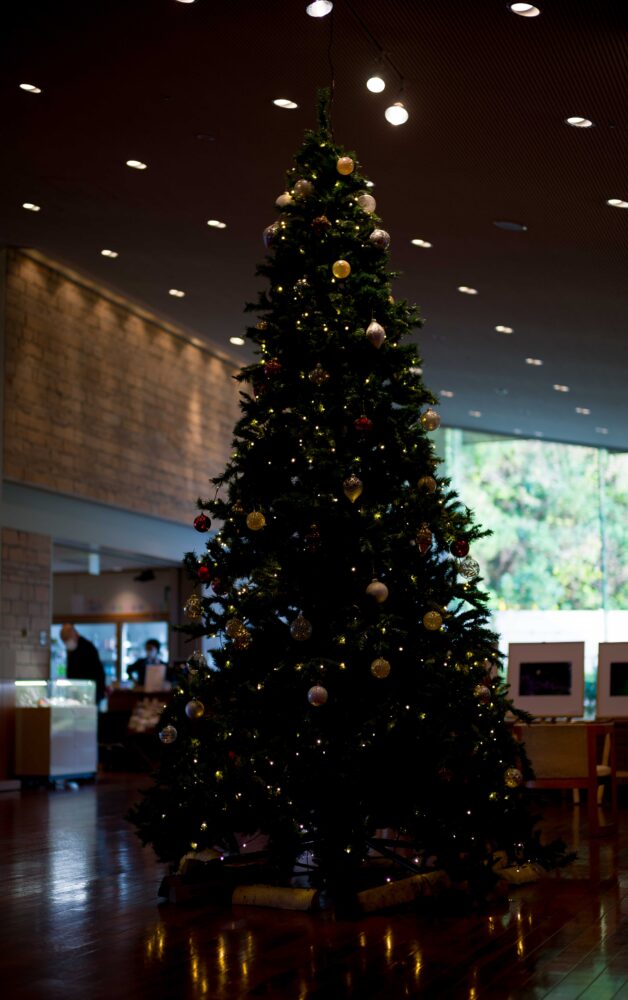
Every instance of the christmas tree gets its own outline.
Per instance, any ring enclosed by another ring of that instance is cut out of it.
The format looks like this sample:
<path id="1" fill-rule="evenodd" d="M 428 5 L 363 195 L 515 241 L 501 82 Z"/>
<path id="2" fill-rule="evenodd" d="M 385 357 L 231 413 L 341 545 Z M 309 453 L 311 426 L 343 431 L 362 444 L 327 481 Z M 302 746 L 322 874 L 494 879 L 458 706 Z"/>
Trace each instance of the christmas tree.
<path id="1" fill-rule="evenodd" d="M 296 859 L 311 851 L 313 881 L 337 893 L 356 884 L 377 832 L 387 830 L 409 845 L 416 870 L 439 866 L 461 879 L 488 872 L 494 851 L 528 852 L 530 830 L 520 786 L 528 766 L 506 723 L 507 691 L 490 672 L 498 654 L 470 545 L 483 533 L 439 472 L 430 434 L 439 424 L 435 398 L 421 381 L 420 356 L 409 334 L 420 325 L 415 308 L 392 297 L 388 234 L 381 226 L 368 181 L 353 153 L 347 154 L 332 139 L 323 98 L 317 130 L 307 133 L 277 204 L 280 216 L 263 233 L 268 255 L 259 272 L 269 283 L 253 307 L 258 321 L 246 333 L 260 359 L 240 371 L 242 417 L 236 426 L 231 457 L 210 498 L 200 500 L 195 527 L 208 533 L 213 519 L 220 525 L 201 555 L 189 553 L 185 562 L 198 587 L 186 606 L 191 637 L 209 636 L 220 643 L 210 667 L 197 652 L 190 659 L 161 722 L 162 752 L 155 783 L 132 813 L 141 837 L 174 864 L 187 852 L 217 847 L 223 854 L 237 852 L 244 834 L 264 833 L 277 877 L 290 878 Z"/>

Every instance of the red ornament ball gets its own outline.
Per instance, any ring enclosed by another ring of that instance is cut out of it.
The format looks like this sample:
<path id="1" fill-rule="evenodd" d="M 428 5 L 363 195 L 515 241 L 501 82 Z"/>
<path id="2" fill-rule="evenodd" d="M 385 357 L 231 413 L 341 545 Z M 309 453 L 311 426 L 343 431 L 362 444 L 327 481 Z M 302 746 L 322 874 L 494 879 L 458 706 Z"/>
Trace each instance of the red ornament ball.
<path id="1" fill-rule="evenodd" d="M 373 426 L 373 421 L 366 416 L 361 416 L 355 420 L 354 425 L 355 429 L 360 432 L 367 432 L 372 430 Z"/>
<path id="2" fill-rule="evenodd" d="M 458 558 L 462 558 L 466 557 L 469 551 L 469 542 L 465 539 L 457 539 L 450 545 L 450 550 L 453 555 Z"/>
<path id="3" fill-rule="evenodd" d="M 211 525 L 211 521 L 209 517 L 205 514 L 201 512 L 194 520 L 193 525 L 195 529 L 199 532 L 204 533 L 210 530 Z"/>
<path id="4" fill-rule="evenodd" d="M 208 566 L 204 565 L 200 565 L 197 570 L 197 575 L 199 580 L 203 582 L 208 582 L 211 577 L 211 572 Z"/>
<path id="5" fill-rule="evenodd" d="M 281 363 L 276 359 L 271 359 L 264 364 L 264 371 L 265 375 L 271 377 L 280 373 L 282 369 Z"/>

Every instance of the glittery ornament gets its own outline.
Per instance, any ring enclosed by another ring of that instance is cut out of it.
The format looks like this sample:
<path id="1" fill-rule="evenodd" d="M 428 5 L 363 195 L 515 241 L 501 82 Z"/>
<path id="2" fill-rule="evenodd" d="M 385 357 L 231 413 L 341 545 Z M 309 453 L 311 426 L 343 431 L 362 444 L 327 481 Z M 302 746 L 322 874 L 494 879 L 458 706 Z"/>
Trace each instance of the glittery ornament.
<path id="1" fill-rule="evenodd" d="M 363 482 L 354 474 L 352 474 L 343 481 L 343 491 L 345 495 L 351 502 L 355 502 L 359 498 L 363 491 Z"/>
<path id="2" fill-rule="evenodd" d="M 236 636 L 233 641 L 234 649 L 241 651 L 249 648 L 252 643 L 252 638 L 250 634 L 246 629 L 245 631 Z"/>
<path id="3" fill-rule="evenodd" d="M 491 690 L 486 685 L 482 684 L 477 684 L 474 688 L 473 694 L 475 698 L 479 700 L 481 703 L 485 704 L 489 702 L 491 698 Z"/>
<path id="4" fill-rule="evenodd" d="M 277 197 L 275 204 L 278 208 L 282 208 L 292 203 L 293 201 L 292 195 L 287 190 Z"/>
<path id="5" fill-rule="evenodd" d="M 266 249 L 270 249 L 273 245 L 280 231 L 281 227 L 278 222 L 274 222 L 263 231 L 263 241 Z"/>
<path id="6" fill-rule="evenodd" d="M 373 426 L 373 421 L 369 418 L 364 415 L 355 420 L 354 425 L 355 429 L 359 432 L 368 432 L 372 430 Z"/>
<path id="7" fill-rule="evenodd" d="M 469 580 L 476 579 L 480 573 L 480 565 L 476 560 L 469 556 L 460 561 L 457 568 L 460 575 Z"/>
<path id="8" fill-rule="evenodd" d="M 311 637 L 313 629 L 312 624 L 300 613 L 292 622 L 290 626 L 290 633 L 293 639 L 297 641 L 306 641 Z"/>
<path id="9" fill-rule="evenodd" d="M 355 167 L 354 160 L 348 156 L 343 156 L 338 159 L 336 166 L 337 172 L 343 176 L 347 176 L 351 174 Z"/>
<path id="10" fill-rule="evenodd" d="M 211 571 L 208 566 L 202 565 L 198 566 L 197 573 L 198 579 L 203 582 L 208 582 L 211 577 Z"/>
<path id="11" fill-rule="evenodd" d="M 456 539 L 450 546 L 450 550 L 453 555 L 458 558 L 463 558 L 467 556 L 469 551 L 469 542 L 465 539 Z"/>
<path id="12" fill-rule="evenodd" d="M 174 742 L 177 738 L 178 734 L 176 728 L 171 725 L 166 725 L 159 733 L 159 738 L 163 744 L 170 744 Z"/>
<path id="13" fill-rule="evenodd" d="M 383 603 L 389 597 L 389 591 L 386 585 L 382 582 L 374 578 L 370 584 L 366 587 L 366 593 L 370 596 L 374 598 L 377 603 Z"/>
<path id="14" fill-rule="evenodd" d="M 424 490 L 429 493 L 434 493 L 437 488 L 437 483 L 435 479 L 431 476 L 427 475 L 420 478 L 418 482 L 418 487 Z"/>
<path id="15" fill-rule="evenodd" d="M 357 202 L 359 207 L 365 212 L 369 214 L 373 213 L 376 208 L 376 201 L 374 197 L 368 193 L 365 192 L 358 195 Z"/>
<path id="16" fill-rule="evenodd" d="M 424 522 L 417 531 L 416 540 L 417 546 L 421 555 L 426 555 L 431 547 L 433 535 L 428 525 Z"/>
<path id="17" fill-rule="evenodd" d="M 420 422 L 425 431 L 434 431 L 440 426 L 441 420 L 439 414 L 431 408 L 429 408 L 423 412 L 420 417 Z"/>
<path id="18" fill-rule="evenodd" d="M 191 622 L 198 622 L 202 617 L 202 605 L 199 596 L 196 594 L 192 594 L 184 604 L 184 612 Z"/>
<path id="19" fill-rule="evenodd" d="M 205 707 L 203 703 L 195 699 L 193 699 L 186 704 L 185 708 L 185 712 L 188 718 L 192 720 L 197 720 L 203 717 L 205 711 Z"/>
<path id="20" fill-rule="evenodd" d="M 379 657 L 371 662 L 370 670 L 373 676 L 379 679 L 384 679 L 391 673 L 391 665 L 389 661 L 383 658 Z"/>
<path id="21" fill-rule="evenodd" d="M 241 515 L 245 513 L 245 508 L 241 501 L 238 499 L 231 505 L 231 513 L 234 515 Z"/>
<path id="22" fill-rule="evenodd" d="M 207 532 L 211 526 L 211 520 L 206 514 L 202 513 L 195 517 L 193 524 L 194 527 L 198 532 L 203 533 Z"/>
<path id="23" fill-rule="evenodd" d="M 317 236 L 325 234 L 331 227 L 331 221 L 324 215 L 322 215 L 314 218 L 311 224 L 311 228 Z"/>
<path id="24" fill-rule="evenodd" d="M 515 789 L 523 782 L 523 776 L 520 770 L 510 766 L 504 773 L 504 782 L 508 788 Z"/>
<path id="25" fill-rule="evenodd" d="M 282 365 L 277 359 L 273 358 L 264 363 L 263 369 L 266 376 L 271 377 L 280 373 L 282 369 Z"/>
<path id="26" fill-rule="evenodd" d="M 369 236 L 369 242 L 377 248 L 385 250 L 390 246 L 391 239 L 389 234 L 384 230 L 376 227 Z"/>
<path id="27" fill-rule="evenodd" d="M 246 628 L 243 622 L 236 618 L 228 619 L 225 625 L 225 632 L 228 637 L 233 638 L 246 632 Z"/>
<path id="28" fill-rule="evenodd" d="M 443 621 L 441 614 L 438 612 L 433 610 L 427 612 L 423 617 L 423 624 L 428 630 L 433 631 L 440 629 Z"/>
<path id="29" fill-rule="evenodd" d="M 264 528 L 266 524 L 266 519 L 263 513 L 259 511 L 252 511 L 247 515 L 246 522 L 248 528 L 253 531 L 258 531 Z"/>
<path id="30" fill-rule="evenodd" d="M 313 370 L 308 375 L 310 382 L 319 387 L 320 387 L 326 383 L 330 377 L 329 373 L 322 368 L 320 362 L 318 362 Z"/>
<path id="31" fill-rule="evenodd" d="M 256 325 L 256 329 L 260 331 L 264 331 L 268 329 L 269 323 L 265 320 L 263 319 L 258 321 Z"/>
<path id="32" fill-rule="evenodd" d="M 314 192 L 314 187 L 310 180 L 304 179 L 300 179 L 295 184 L 293 190 L 295 196 L 305 198 L 311 196 Z"/>
<path id="33" fill-rule="evenodd" d="M 315 707 L 319 707 L 325 704 L 328 699 L 328 693 L 327 689 L 320 685 L 315 685 L 309 689 L 307 696 L 309 704 Z"/>
<path id="34" fill-rule="evenodd" d="M 332 266 L 332 272 L 335 278 L 340 279 L 345 279 L 351 274 L 351 267 L 349 262 L 343 259 L 338 259 Z"/>
<path id="35" fill-rule="evenodd" d="M 375 348 L 379 349 L 386 339 L 386 335 L 384 327 L 376 321 L 374 319 L 367 328 L 366 335 L 370 342 Z"/>
<path id="36" fill-rule="evenodd" d="M 305 534 L 303 538 L 304 544 L 304 551 L 308 554 L 313 555 L 319 550 L 321 538 L 319 529 L 316 524 L 312 524 L 309 529 Z"/>

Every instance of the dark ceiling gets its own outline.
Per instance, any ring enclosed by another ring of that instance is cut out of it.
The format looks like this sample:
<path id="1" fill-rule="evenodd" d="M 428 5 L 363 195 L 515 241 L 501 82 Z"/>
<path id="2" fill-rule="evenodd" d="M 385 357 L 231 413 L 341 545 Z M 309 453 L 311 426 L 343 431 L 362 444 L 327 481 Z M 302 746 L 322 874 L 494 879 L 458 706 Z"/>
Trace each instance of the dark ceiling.
<path id="1" fill-rule="evenodd" d="M 379 212 L 392 236 L 392 263 L 404 273 L 394 291 L 419 303 L 427 324 L 419 335 L 429 387 L 455 393 L 442 401 L 443 421 L 451 425 L 628 449 L 625 384 L 628 358 L 628 211 L 606 205 L 607 198 L 628 198 L 628 37 L 622 0 L 538 0 L 540 17 L 517 17 L 499 0 L 351 0 L 351 4 L 403 74 L 410 121 L 397 129 L 386 123 L 382 111 L 396 97 L 393 74 L 387 92 L 373 96 L 363 86 L 377 53 L 344 0 L 336 0 L 331 55 L 335 72 L 334 130 L 337 140 L 356 152 L 374 183 Z M 258 287 L 253 271 L 262 254 L 261 232 L 276 216 L 274 201 L 304 129 L 313 124 L 316 87 L 329 83 L 330 18 L 315 20 L 305 15 L 305 0 L 197 0 L 191 4 L 169 0 L 24 0 L 5 8 L 1 67 L 3 156 L 0 177 L 0 239 L 7 244 L 38 248 L 154 309 L 241 360 L 246 351 L 228 344 L 244 327 L 243 305 Z M 564 123 L 572 114 L 591 118 L 595 127 L 580 130 Z M 522 221 L 526 232 L 502 231 L 495 220 Z M 299 110 L 282 111 L 271 104 L 275 97 L 292 98 Z M 126 167 L 130 157 L 149 164 L 143 172 Z M 39 96 L 18 89 L 22 81 L 41 87 Z M 432 242 L 430 250 L 411 246 L 414 236 Z M 208 228 L 209 217 L 226 221 L 226 230 Z M 103 247 L 120 252 L 114 261 L 99 256 Z M 21 209 L 25 200 L 42 206 L 38 214 Z M 459 293 L 460 284 L 478 289 L 476 297 Z M 185 299 L 168 296 L 172 287 L 186 291 Z M 495 325 L 511 326 L 512 335 L 495 333 Z M 526 365 L 526 356 L 543 359 L 543 366 Z"/>

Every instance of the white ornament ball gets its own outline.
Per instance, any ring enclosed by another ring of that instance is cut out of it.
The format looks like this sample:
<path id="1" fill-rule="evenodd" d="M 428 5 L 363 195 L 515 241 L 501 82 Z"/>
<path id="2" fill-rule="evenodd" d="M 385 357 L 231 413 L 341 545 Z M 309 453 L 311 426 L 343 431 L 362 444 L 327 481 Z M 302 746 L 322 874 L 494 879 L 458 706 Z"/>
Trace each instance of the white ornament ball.
<path id="1" fill-rule="evenodd" d="M 374 197 L 367 193 L 363 193 L 357 196 L 357 204 L 363 211 L 370 214 L 376 211 L 376 201 Z"/>
<path id="2" fill-rule="evenodd" d="M 389 591 L 386 585 L 382 582 L 374 578 L 373 581 L 366 587 L 366 593 L 370 596 L 374 598 L 377 603 L 383 603 L 389 597 Z"/>
<path id="3" fill-rule="evenodd" d="M 287 190 L 277 197 L 275 204 L 278 208 L 282 208 L 294 202 L 291 194 Z"/>
<path id="4" fill-rule="evenodd" d="M 328 691 L 322 685 L 315 685 L 309 689 L 307 696 L 309 702 L 312 706 L 319 707 L 325 704 L 328 699 Z"/>
<path id="5" fill-rule="evenodd" d="M 386 338 L 385 328 L 378 323 L 379 322 L 373 320 L 367 328 L 366 335 L 373 346 L 378 349 L 382 346 Z"/>
<path id="6" fill-rule="evenodd" d="M 168 724 L 164 729 L 159 732 L 159 738 L 163 744 L 170 744 L 174 742 L 177 738 L 178 734 L 174 726 Z"/>

